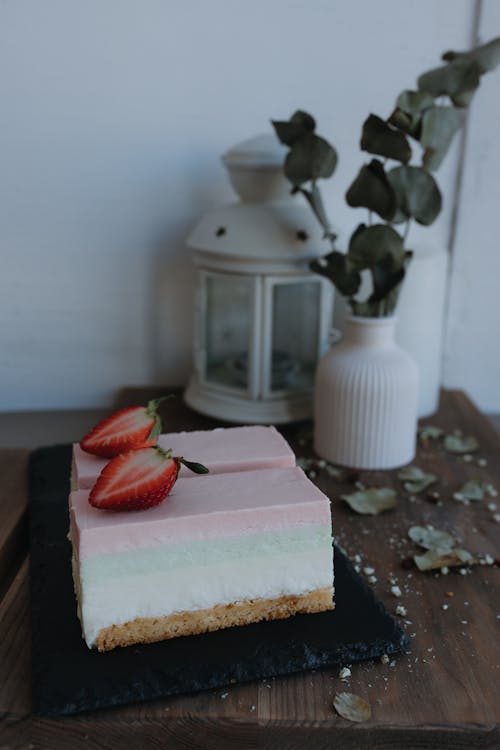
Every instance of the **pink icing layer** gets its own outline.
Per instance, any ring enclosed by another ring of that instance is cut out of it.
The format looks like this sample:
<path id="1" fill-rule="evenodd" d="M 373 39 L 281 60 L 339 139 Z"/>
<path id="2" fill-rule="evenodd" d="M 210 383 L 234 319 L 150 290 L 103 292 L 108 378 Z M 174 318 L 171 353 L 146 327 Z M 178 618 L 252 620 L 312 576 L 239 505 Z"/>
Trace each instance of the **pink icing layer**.
<path id="1" fill-rule="evenodd" d="M 205 464 L 212 474 L 270 468 L 295 466 L 295 457 L 289 445 L 274 427 L 262 426 L 246 426 L 230 428 L 220 428 L 212 430 L 162 434 L 159 438 L 158 444 L 165 449 L 172 449 L 174 454 Z M 73 444 L 73 479 L 77 489 L 88 489 L 92 487 L 107 461 L 87 453 L 81 449 L 80 444 Z M 189 470 L 182 466 L 180 476 L 193 476 Z"/>
<path id="2" fill-rule="evenodd" d="M 328 498 L 307 478 L 300 468 L 290 468 L 208 475 L 198 478 L 179 478 L 167 500 L 155 508 L 136 512 L 112 512 L 95 509 L 88 502 L 88 491 L 80 490 L 70 494 L 70 507 L 73 536 L 80 559 L 99 554 L 111 553 L 156 545 L 277 529 L 283 529 L 309 524 L 330 524 L 330 507 Z"/>

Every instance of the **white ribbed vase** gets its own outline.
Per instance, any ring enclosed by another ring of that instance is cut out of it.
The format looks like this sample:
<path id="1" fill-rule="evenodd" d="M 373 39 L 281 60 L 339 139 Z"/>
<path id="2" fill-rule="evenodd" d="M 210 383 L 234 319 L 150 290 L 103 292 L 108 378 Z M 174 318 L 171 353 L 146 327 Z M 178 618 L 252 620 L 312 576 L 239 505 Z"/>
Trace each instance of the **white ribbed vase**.
<path id="1" fill-rule="evenodd" d="M 320 361 L 316 372 L 315 393 L 315 449 L 318 455 L 333 463 L 361 469 L 391 469 L 408 463 L 414 458 L 416 442 L 418 388 L 418 374 L 416 365 L 410 355 L 398 347 L 394 341 L 395 317 L 370 318 L 352 316 L 347 319 L 342 341 L 334 346 Z"/>

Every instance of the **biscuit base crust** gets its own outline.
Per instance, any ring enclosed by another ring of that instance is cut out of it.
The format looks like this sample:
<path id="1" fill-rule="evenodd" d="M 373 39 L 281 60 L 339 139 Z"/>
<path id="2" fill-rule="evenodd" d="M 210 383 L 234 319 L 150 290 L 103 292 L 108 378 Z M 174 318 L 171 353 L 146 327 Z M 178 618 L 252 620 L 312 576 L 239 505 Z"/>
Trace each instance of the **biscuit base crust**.
<path id="1" fill-rule="evenodd" d="M 175 613 L 164 617 L 146 618 L 138 618 L 120 625 L 112 625 L 100 630 L 93 645 L 100 651 L 106 651 L 134 644 L 156 642 L 181 636 L 193 635 L 229 627 L 244 625 L 264 620 L 284 619 L 299 613 L 314 613 L 334 609 L 333 596 L 334 591 L 332 586 L 297 595 L 288 595 L 272 599 L 248 599 L 224 605 L 217 605 L 208 609 Z"/>

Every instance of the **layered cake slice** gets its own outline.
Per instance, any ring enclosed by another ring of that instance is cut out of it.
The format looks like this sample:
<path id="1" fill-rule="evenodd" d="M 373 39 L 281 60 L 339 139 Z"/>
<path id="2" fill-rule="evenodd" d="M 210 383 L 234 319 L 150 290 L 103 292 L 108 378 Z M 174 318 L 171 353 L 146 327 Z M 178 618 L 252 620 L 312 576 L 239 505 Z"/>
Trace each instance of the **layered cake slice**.
<path id="1" fill-rule="evenodd" d="M 295 455 L 286 441 L 273 426 L 244 426 L 201 431 L 190 431 L 163 434 L 158 437 L 158 445 L 164 449 L 171 449 L 174 454 L 188 458 L 202 455 L 204 463 L 212 474 L 267 468 L 295 466 Z M 80 444 L 75 444 L 73 448 L 72 489 L 91 489 L 100 473 L 106 464 L 108 459 L 93 455 L 83 450 Z M 189 472 L 182 465 L 179 476 L 188 476 Z"/>
<path id="2" fill-rule="evenodd" d="M 105 651 L 119 646 L 156 641 L 265 620 L 284 618 L 300 612 L 318 612 L 333 608 L 333 554 L 329 500 L 298 468 L 285 467 L 180 478 L 162 504 L 148 510 L 114 513 L 90 506 L 88 490 L 77 490 L 70 495 L 70 534 L 73 547 L 73 570 L 80 620 L 87 645 Z M 206 450 L 197 453 L 209 465 L 216 461 L 217 450 L 209 458 L 209 441 Z M 233 430 L 219 432 L 220 440 L 226 440 Z M 229 455 L 235 463 L 239 451 L 235 449 Z"/>

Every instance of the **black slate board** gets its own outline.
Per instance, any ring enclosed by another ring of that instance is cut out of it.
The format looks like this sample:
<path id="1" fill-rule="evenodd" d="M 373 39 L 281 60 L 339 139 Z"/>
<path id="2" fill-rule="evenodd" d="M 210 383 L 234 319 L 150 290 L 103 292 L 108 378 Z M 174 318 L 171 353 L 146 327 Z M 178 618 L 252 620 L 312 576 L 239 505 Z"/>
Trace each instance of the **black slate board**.
<path id="1" fill-rule="evenodd" d="M 141 646 L 133 646 L 101 654 L 87 648 L 81 636 L 72 584 L 67 504 L 72 446 L 55 446 L 33 452 L 30 463 L 31 597 L 33 646 L 32 663 L 34 710 L 44 714 L 70 714 L 103 707 L 153 699 L 158 697 L 191 692 L 311 669 L 352 662 L 396 653 L 407 647 L 406 636 L 341 553 L 335 550 L 336 611 L 311 615 L 300 615 L 284 620 L 266 622 Z"/>

